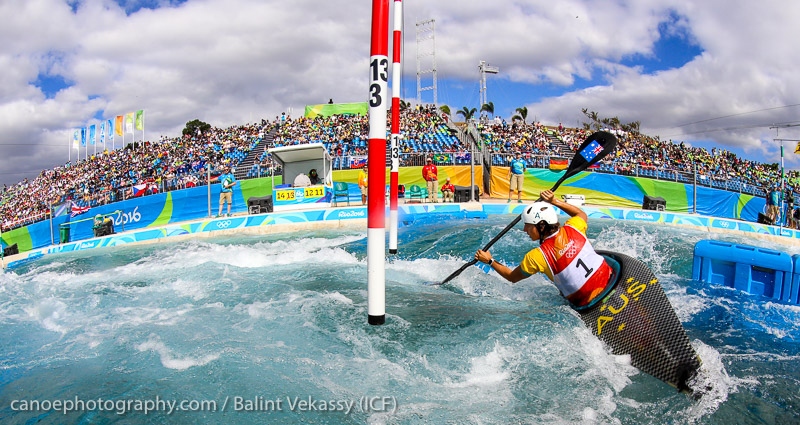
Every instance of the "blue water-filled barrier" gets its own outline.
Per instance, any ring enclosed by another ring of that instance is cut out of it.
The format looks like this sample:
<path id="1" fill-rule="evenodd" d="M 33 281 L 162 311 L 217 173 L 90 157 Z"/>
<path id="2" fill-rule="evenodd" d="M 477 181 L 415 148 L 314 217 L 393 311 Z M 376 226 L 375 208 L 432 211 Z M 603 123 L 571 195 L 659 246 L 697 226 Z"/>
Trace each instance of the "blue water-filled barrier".
<path id="1" fill-rule="evenodd" d="M 790 292 L 788 295 L 789 302 L 793 304 L 800 304 L 800 254 L 796 254 L 792 257 L 793 261 L 793 267 L 794 267 Z"/>
<path id="2" fill-rule="evenodd" d="M 692 278 L 697 281 L 731 287 L 753 295 L 758 295 L 793 304 L 798 304 L 798 287 L 800 287 L 800 256 L 796 255 L 793 257 L 784 252 L 752 246 L 713 240 L 701 240 L 695 245 Z"/>

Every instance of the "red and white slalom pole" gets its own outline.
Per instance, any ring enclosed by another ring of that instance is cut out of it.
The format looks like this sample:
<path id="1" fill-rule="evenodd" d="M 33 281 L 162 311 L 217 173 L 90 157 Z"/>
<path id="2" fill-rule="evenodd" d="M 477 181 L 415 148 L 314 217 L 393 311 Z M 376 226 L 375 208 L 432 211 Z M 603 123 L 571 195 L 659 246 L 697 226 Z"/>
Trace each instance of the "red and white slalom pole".
<path id="1" fill-rule="evenodd" d="M 391 151 L 390 190 L 389 233 L 389 254 L 397 254 L 398 222 L 398 201 L 400 134 L 399 124 L 400 120 L 400 89 L 401 85 L 402 23 L 402 0 L 394 0 L 393 33 L 392 87 L 391 122 Z"/>
<path id="2" fill-rule="evenodd" d="M 373 0 L 371 34 L 370 61 L 369 114 L 368 155 L 368 182 L 367 207 L 368 221 L 367 244 L 368 284 L 368 324 L 373 325 L 381 325 L 385 323 L 385 242 L 386 232 L 385 225 L 386 143 L 389 60 L 388 55 L 388 36 L 389 0 Z"/>

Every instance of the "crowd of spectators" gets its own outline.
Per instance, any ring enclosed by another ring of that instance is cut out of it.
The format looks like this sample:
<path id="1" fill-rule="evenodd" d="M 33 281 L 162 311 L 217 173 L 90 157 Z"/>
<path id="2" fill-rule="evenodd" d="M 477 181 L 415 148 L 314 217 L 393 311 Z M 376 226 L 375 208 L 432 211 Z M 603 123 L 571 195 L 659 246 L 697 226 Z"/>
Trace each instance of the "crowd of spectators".
<path id="1" fill-rule="evenodd" d="M 683 142 L 663 141 L 658 138 L 639 133 L 629 133 L 614 130 L 618 137 L 618 142 L 615 154 L 603 161 L 611 166 L 614 171 L 621 174 L 633 174 L 636 169 L 670 171 L 692 174 L 696 171 L 698 176 L 719 181 L 733 181 L 752 186 L 765 192 L 779 184 L 781 177 L 780 169 L 772 165 L 742 158 L 727 150 L 713 148 L 709 151 L 703 148 L 689 146 Z M 562 150 L 564 145 L 568 146 L 570 151 L 574 152 L 592 130 L 557 127 L 545 127 L 539 123 L 527 124 L 516 120 L 512 125 L 503 121 L 484 124 L 479 126 L 482 136 L 491 152 L 510 155 L 519 150 L 529 156 L 541 155 L 570 156 Z M 786 174 L 787 192 L 797 192 L 800 188 L 800 172 L 790 171 Z M 565 144 L 553 143 L 556 139 Z M 548 139 L 548 133 L 554 136 Z"/>
<path id="2" fill-rule="evenodd" d="M 161 137 L 158 142 L 129 145 L 123 149 L 102 152 L 84 159 L 43 171 L 33 180 L 26 179 L 10 187 L 3 187 L 0 208 L 3 231 L 46 218 L 51 207 L 68 202 L 80 206 L 91 206 L 109 203 L 135 196 L 203 184 L 203 170 L 228 165 L 233 167 L 273 129 L 277 129 L 270 147 L 323 142 L 334 157 L 367 156 L 368 120 L 367 116 L 349 115 L 309 118 L 292 118 L 284 115 L 271 122 L 209 129 L 206 133 L 171 137 Z M 780 170 L 773 166 L 741 158 L 726 150 L 691 147 L 682 142 L 664 141 L 642 134 L 617 132 L 619 140 L 615 154 L 603 160 L 617 172 L 625 174 L 637 167 L 692 173 L 697 166 L 698 175 L 745 182 L 768 190 L 780 181 Z M 499 118 L 483 120 L 477 125 L 482 146 L 477 147 L 491 154 L 510 155 L 520 151 L 527 158 L 571 155 L 588 134 L 589 130 L 547 126 L 515 120 L 509 123 Z M 400 118 L 401 134 L 400 149 L 403 154 L 415 154 L 424 141 L 433 141 L 432 134 L 446 131 L 447 118 L 432 105 L 404 109 Z M 445 143 L 427 144 L 427 148 L 435 147 L 439 152 L 469 151 L 469 147 L 454 137 Z M 790 192 L 800 190 L 800 174 L 790 171 L 788 178 Z M 255 161 L 261 166 L 271 167 L 271 160 L 266 153 Z"/>
<path id="3" fill-rule="evenodd" d="M 3 188 L 0 204 L 0 214 L 4 231 L 47 218 L 50 208 L 66 203 L 91 207 L 160 191 L 194 186 L 202 182 L 202 172 L 207 164 L 217 167 L 224 165 L 233 165 L 240 152 L 246 152 L 258 143 L 259 137 L 263 136 L 264 125 L 253 125 L 231 126 L 225 129 L 212 128 L 205 133 L 171 138 L 163 137 L 156 143 L 147 142 L 129 145 L 122 149 L 100 152 L 87 158 L 43 171 L 33 180 L 26 179 L 12 186 Z"/>
<path id="4" fill-rule="evenodd" d="M 329 147 L 331 155 L 339 156 L 366 155 L 366 144 L 361 142 L 368 140 L 368 116 L 352 115 L 335 115 L 327 117 L 319 116 L 313 118 L 301 117 L 294 119 L 290 117 L 279 128 L 274 141 L 275 146 L 285 146 L 309 143 L 322 143 Z"/>
<path id="5" fill-rule="evenodd" d="M 280 127 L 274 140 L 275 146 L 282 146 L 306 143 L 322 143 L 327 146 L 332 156 L 338 157 L 367 155 L 368 127 L 368 117 L 356 115 L 338 115 L 327 117 L 319 116 L 312 118 L 300 117 L 293 120 L 290 116 Z M 402 111 L 399 121 L 400 135 L 400 149 L 402 153 L 414 153 L 414 145 L 431 139 L 431 135 L 441 130 L 446 121 L 432 104 L 418 108 L 409 108 Z M 453 152 L 466 151 L 470 148 L 454 137 L 451 142 L 441 147 L 441 152 Z M 387 117 L 389 124 L 392 118 L 390 112 Z"/>

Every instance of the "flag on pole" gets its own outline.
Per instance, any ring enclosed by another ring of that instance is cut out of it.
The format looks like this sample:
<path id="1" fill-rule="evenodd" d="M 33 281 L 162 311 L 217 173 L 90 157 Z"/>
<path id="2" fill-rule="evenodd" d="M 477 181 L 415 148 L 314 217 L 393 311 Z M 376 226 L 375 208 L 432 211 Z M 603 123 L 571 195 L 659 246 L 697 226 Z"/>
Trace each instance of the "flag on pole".
<path id="1" fill-rule="evenodd" d="M 799 141 L 795 149 L 794 153 L 796 154 L 800 154 L 800 143 Z"/>
<path id="2" fill-rule="evenodd" d="M 131 113 L 127 113 L 125 116 L 125 133 L 129 133 L 133 134 L 134 130 L 133 124 L 134 118 L 134 114 L 132 111 Z"/>
<path id="3" fill-rule="evenodd" d="M 91 209 L 90 208 L 89 206 L 78 206 L 77 204 L 73 203 L 72 202 L 71 208 L 71 212 L 70 216 L 73 217 L 87 212 Z"/>
<path id="4" fill-rule="evenodd" d="M 53 217 L 58 217 L 64 215 L 65 215 L 69 212 L 68 210 L 70 206 L 71 202 L 68 201 L 61 204 L 53 208 L 53 214 L 52 212 Z"/>
<path id="5" fill-rule="evenodd" d="M 140 184 L 136 185 L 132 185 L 132 195 L 133 197 L 137 197 L 141 196 L 145 194 L 147 188 L 147 184 Z"/>
<path id="6" fill-rule="evenodd" d="M 114 137 L 114 124 L 112 119 L 108 119 L 107 122 L 107 139 L 108 141 L 113 143 Z"/>
<path id="7" fill-rule="evenodd" d="M 123 117 L 124 116 L 120 115 L 115 117 L 115 126 L 114 124 L 116 135 L 123 136 L 124 136 L 123 129 Z"/>
<path id="8" fill-rule="evenodd" d="M 367 158 L 365 157 L 351 157 L 350 164 L 350 169 L 357 169 L 362 168 L 367 165 Z"/>
<path id="9" fill-rule="evenodd" d="M 80 147 L 80 130 L 75 130 L 73 137 L 72 146 L 77 149 L 78 148 Z"/>
<path id="10" fill-rule="evenodd" d="M 96 135 L 96 126 L 97 125 L 93 124 L 89 127 L 89 142 L 91 145 L 95 145 Z"/>
<path id="11" fill-rule="evenodd" d="M 568 162 L 567 158 L 554 157 L 550 157 L 549 165 L 549 169 L 554 171 L 558 171 L 563 170 L 568 168 Z"/>
<path id="12" fill-rule="evenodd" d="M 104 121 L 100 123 L 99 139 L 99 143 L 103 144 L 105 147 L 105 121 Z"/>
<path id="13" fill-rule="evenodd" d="M 86 146 L 86 128 L 83 128 L 80 130 L 81 134 L 81 141 L 80 145 L 82 146 Z"/>
<path id="14" fill-rule="evenodd" d="M 142 110 L 138 110 L 135 114 L 135 126 L 136 130 L 144 131 L 144 111 Z"/>

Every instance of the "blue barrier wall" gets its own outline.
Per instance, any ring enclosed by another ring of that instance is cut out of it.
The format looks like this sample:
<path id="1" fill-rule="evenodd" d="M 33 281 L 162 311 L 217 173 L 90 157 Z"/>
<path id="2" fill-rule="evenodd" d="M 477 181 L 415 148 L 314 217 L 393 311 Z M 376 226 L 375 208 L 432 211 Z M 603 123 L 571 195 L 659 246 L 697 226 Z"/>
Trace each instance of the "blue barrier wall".
<path id="1" fill-rule="evenodd" d="M 714 240 L 701 240 L 695 245 L 694 252 L 692 278 L 697 281 L 727 286 L 752 294 L 768 297 L 785 302 L 797 304 L 797 294 L 793 287 L 793 279 L 800 271 L 797 267 L 797 261 L 784 252 L 742 244 L 737 244 Z"/>

